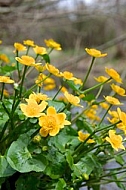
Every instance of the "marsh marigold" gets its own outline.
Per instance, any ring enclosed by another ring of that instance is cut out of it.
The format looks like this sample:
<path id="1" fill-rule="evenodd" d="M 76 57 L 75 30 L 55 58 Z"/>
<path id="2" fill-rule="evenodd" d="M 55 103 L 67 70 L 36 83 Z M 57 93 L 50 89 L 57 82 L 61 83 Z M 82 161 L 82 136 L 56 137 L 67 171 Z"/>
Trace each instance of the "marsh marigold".
<path id="1" fill-rule="evenodd" d="M 117 132 L 114 130 L 109 130 L 109 137 L 106 137 L 106 141 L 107 141 L 111 144 L 112 148 L 114 148 L 117 152 L 118 150 L 119 149 L 124 149 L 125 151 L 125 148 L 123 144 L 122 143 L 122 136 L 114 134 Z"/>
<path id="2" fill-rule="evenodd" d="M 27 104 L 28 103 L 27 105 L 23 103 L 20 104 L 20 107 L 25 116 L 33 118 L 34 117 L 39 117 L 43 115 L 45 113 L 42 113 L 45 109 L 48 103 L 44 101 L 42 101 L 39 105 L 35 99 L 29 98 L 31 99 L 26 99 Z"/>
<path id="3" fill-rule="evenodd" d="M 40 133 L 41 136 L 46 137 L 47 135 L 54 136 L 58 134 L 60 130 L 60 129 L 64 128 L 64 125 L 70 125 L 71 123 L 67 120 L 66 119 L 66 114 L 64 113 L 57 113 L 55 108 L 51 106 L 47 108 L 47 114 L 45 114 L 39 118 L 39 125 L 41 126 Z"/>
<path id="4" fill-rule="evenodd" d="M 85 48 L 85 50 L 90 56 L 98 58 L 107 56 L 107 53 L 102 54 L 101 51 L 100 51 L 96 49 L 91 49 Z"/>

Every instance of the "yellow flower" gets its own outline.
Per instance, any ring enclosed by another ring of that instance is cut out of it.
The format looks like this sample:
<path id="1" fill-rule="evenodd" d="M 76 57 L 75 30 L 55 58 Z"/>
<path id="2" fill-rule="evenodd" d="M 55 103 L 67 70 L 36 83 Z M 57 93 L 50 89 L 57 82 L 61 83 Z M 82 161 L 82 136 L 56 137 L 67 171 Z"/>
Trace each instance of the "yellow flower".
<path id="1" fill-rule="evenodd" d="M 35 69 L 41 73 L 46 70 L 46 67 L 42 65 L 35 65 L 35 67 L 34 65 Z"/>
<path id="2" fill-rule="evenodd" d="M 83 83 L 81 79 L 74 77 L 73 78 L 74 84 L 78 85 L 82 85 Z"/>
<path id="3" fill-rule="evenodd" d="M 118 122 L 120 120 L 118 118 L 114 117 L 111 119 L 108 117 L 107 116 L 108 121 L 113 124 Z"/>
<path id="4" fill-rule="evenodd" d="M 66 87 L 62 86 L 62 87 L 62 89 L 60 85 L 59 89 L 60 87 L 61 89 L 61 92 L 65 93 L 63 92 L 68 91 Z"/>
<path id="5" fill-rule="evenodd" d="M 3 93 L 4 95 L 4 96 L 8 97 L 9 96 L 9 92 L 8 91 L 4 89 Z"/>
<path id="6" fill-rule="evenodd" d="M 118 108 L 117 107 L 117 112 L 120 120 L 121 120 L 124 125 L 126 125 L 126 113 L 120 110 L 122 109 Z"/>
<path id="7" fill-rule="evenodd" d="M 36 100 L 29 98 L 31 99 L 26 99 L 26 101 L 28 104 L 27 105 L 22 103 L 21 102 L 20 107 L 25 116 L 33 118 L 34 117 L 39 117 L 43 115 L 43 114 L 45 114 L 40 112 L 44 111 L 48 103 L 44 101 L 42 101 L 39 105 L 36 101 Z"/>
<path id="8" fill-rule="evenodd" d="M 96 114 L 96 111 L 93 109 L 88 109 L 90 110 L 86 110 L 84 113 L 90 120 L 99 121 L 100 121 L 100 116 L 99 118 Z"/>
<path id="9" fill-rule="evenodd" d="M 0 44 L 2 44 L 2 40 L 0 40 Z"/>
<path id="10" fill-rule="evenodd" d="M 107 102 L 113 105 L 121 105 L 124 104 L 120 102 L 117 98 L 109 96 L 105 96 L 107 97 L 104 96 L 104 97 Z"/>
<path id="11" fill-rule="evenodd" d="M 10 79 L 10 77 L 4 76 L 0 76 L 0 83 L 14 83 L 14 80 Z"/>
<path id="12" fill-rule="evenodd" d="M 39 46 L 35 46 L 33 49 L 36 54 L 41 55 L 47 54 L 46 48 Z"/>
<path id="13" fill-rule="evenodd" d="M 114 148 L 117 152 L 118 150 L 119 149 L 124 149 L 125 151 L 125 148 L 122 143 L 122 136 L 114 134 L 117 132 L 114 130 L 109 130 L 109 137 L 107 137 L 105 138 L 107 142 L 109 142 L 111 144 L 112 148 Z"/>
<path id="14" fill-rule="evenodd" d="M 117 82 L 120 83 L 122 83 L 122 80 L 120 76 L 117 72 L 118 71 L 116 71 L 113 69 L 111 69 L 105 68 L 105 72 L 113 79 Z"/>
<path id="15" fill-rule="evenodd" d="M 33 57 L 25 55 L 21 56 L 21 58 L 19 57 L 14 58 L 20 63 L 24 65 L 31 66 L 37 67 L 35 66 L 41 64 L 39 63 L 35 63 L 35 59 Z"/>
<path id="16" fill-rule="evenodd" d="M 126 96 L 125 91 L 126 90 L 117 85 L 113 84 L 111 84 L 111 86 L 112 90 L 118 94 L 118 95 L 122 96 Z"/>
<path id="17" fill-rule="evenodd" d="M 23 41 L 24 45 L 31 46 L 31 47 L 35 46 L 34 41 L 30 40 L 25 40 Z"/>
<path id="18" fill-rule="evenodd" d="M 101 102 L 100 105 L 101 107 L 107 110 L 109 107 L 109 105 L 107 103 L 103 102 Z"/>
<path id="19" fill-rule="evenodd" d="M 45 43 L 47 47 L 53 48 L 57 50 L 61 50 L 62 49 L 60 44 L 56 42 L 52 39 L 48 39 L 50 40 L 44 40 Z"/>
<path id="20" fill-rule="evenodd" d="M 124 123 L 122 122 L 116 125 L 118 129 L 122 130 L 126 136 L 126 125 L 122 124 Z"/>
<path id="21" fill-rule="evenodd" d="M 79 131 L 78 134 L 78 139 L 82 142 L 84 142 L 90 135 L 91 134 L 85 133 L 84 133 L 81 131 Z M 88 138 L 87 143 L 93 143 L 96 142 L 92 139 L 89 139 Z"/>
<path id="22" fill-rule="evenodd" d="M 95 76 L 95 79 L 96 81 L 101 83 L 107 81 L 108 79 L 108 78 L 104 76 L 100 76 L 96 78 Z"/>
<path id="23" fill-rule="evenodd" d="M 66 120 L 66 114 L 64 113 L 57 113 L 54 107 L 50 106 L 47 110 L 47 115 L 44 115 L 39 118 L 39 125 L 41 126 L 40 133 L 41 136 L 46 137 L 47 135 L 54 136 L 58 134 L 60 129 L 65 127 L 64 126 L 64 125 L 68 125 L 72 124 L 70 122 Z"/>
<path id="24" fill-rule="evenodd" d="M 73 80 L 74 79 L 73 75 L 74 74 L 68 71 L 64 71 L 62 74 L 63 77 L 67 80 Z"/>
<path id="25" fill-rule="evenodd" d="M 71 94 L 70 94 L 66 91 L 65 90 L 64 95 L 69 103 L 75 106 L 77 106 L 84 107 L 79 104 L 80 102 L 80 98 Z"/>
<path id="26" fill-rule="evenodd" d="M 6 54 L 0 54 L 0 60 L 1 60 L 6 63 L 9 63 L 10 62 L 9 59 Z"/>
<path id="27" fill-rule="evenodd" d="M 54 75 L 58 77 L 61 77 L 62 75 L 62 74 L 56 67 L 52 65 L 47 63 L 46 65 L 45 65 L 47 70 Z"/>
<path id="28" fill-rule="evenodd" d="M 37 94 L 33 92 L 33 93 L 29 95 L 29 99 L 34 99 L 38 104 L 42 101 L 45 100 L 43 101 L 49 100 L 48 96 L 46 94 L 38 93 Z"/>
<path id="29" fill-rule="evenodd" d="M 101 51 L 95 49 L 91 49 L 85 48 L 85 51 L 90 55 L 97 58 L 104 57 L 108 54 L 107 53 L 103 54 L 102 55 Z"/>
<path id="30" fill-rule="evenodd" d="M 116 111 L 110 111 L 109 109 L 108 113 L 113 117 L 118 118 L 118 112 Z"/>
<path id="31" fill-rule="evenodd" d="M 41 72 L 35 81 L 35 82 L 40 88 L 43 84 L 43 79 L 44 81 L 47 76 L 44 74 L 42 73 Z"/>
<path id="32" fill-rule="evenodd" d="M 14 46 L 17 51 L 23 51 L 27 50 L 25 46 L 23 44 L 19 43 L 14 43 Z"/>

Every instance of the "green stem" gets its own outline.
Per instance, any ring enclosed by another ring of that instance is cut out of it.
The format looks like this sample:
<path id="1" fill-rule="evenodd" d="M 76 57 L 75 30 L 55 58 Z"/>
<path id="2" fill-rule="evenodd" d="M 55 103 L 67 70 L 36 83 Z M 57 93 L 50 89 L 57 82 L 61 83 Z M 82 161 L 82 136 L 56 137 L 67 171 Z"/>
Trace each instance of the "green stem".
<path id="1" fill-rule="evenodd" d="M 2 101 L 4 91 L 5 83 L 2 83 L 2 88 L 0 100 Z"/>
<path id="2" fill-rule="evenodd" d="M 110 105 L 106 111 L 98 125 L 99 126 L 100 126 L 104 119 L 108 113 L 108 112 L 112 106 L 112 104 L 110 104 Z"/>
<path id="3" fill-rule="evenodd" d="M 93 131 L 86 140 L 82 143 L 80 143 L 80 144 L 73 153 L 72 156 L 76 155 L 77 154 L 78 156 L 78 152 L 82 151 L 83 149 L 84 144 L 96 133 L 100 132 L 101 131 L 105 131 L 103 130 L 108 129 L 118 124 L 119 123 L 121 122 L 119 121 L 113 124 L 111 124 L 107 126 L 100 129 L 98 127 L 98 129 Z M 95 146 L 93 149 L 96 148 Z"/>
<path id="4" fill-rule="evenodd" d="M 2 138 L 3 137 L 6 130 L 8 126 L 9 120 L 5 123 L 5 124 L 0 134 L 0 142 Z"/>
<path id="5" fill-rule="evenodd" d="M 56 100 L 55 99 L 61 90 L 63 86 L 61 86 L 58 90 L 54 96 L 52 100 Z"/>
<path id="6" fill-rule="evenodd" d="M 83 83 L 81 87 L 81 89 L 83 89 L 86 82 L 90 73 L 94 63 L 95 57 L 92 57 L 92 60 L 89 68 L 85 77 L 83 81 Z"/>
<path id="7" fill-rule="evenodd" d="M 38 86 L 38 84 L 42 83 L 43 82 L 49 77 L 51 76 L 51 73 L 41 81 L 34 85 L 25 93 L 24 93 L 23 97 L 24 95 L 24 97 L 28 95 L 26 94 L 30 94 L 28 93 L 31 92 L 34 88 Z"/>
<path id="8" fill-rule="evenodd" d="M 19 81 L 21 78 L 19 67 L 19 62 L 16 60 L 17 69 L 18 73 Z M 18 51 L 16 51 L 16 57 L 18 57 Z"/>
<path id="9" fill-rule="evenodd" d="M 19 96 L 21 99 L 21 97 L 23 86 L 24 81 L 27 68 L 26 64 L 24 67 L 24 70 L 21 82 L 20 91 Z"/>
<path id="10" fill-rule="evenodd" d="M 87 90 L 82 91 L 78 91 L 82 94 L 85 94 L 103 85 L 112 79 L 111 78 L 111 77 L 105 81 L 98 84 L 92 87 L 87 89 Z"/>
<path id="11" fill-rule="evenodd" d="M 102 91 L 103 87 L 103 86 L 104 85 L 100 86 L 99 90 L 95 97 L 95 99 L 99 99 L 98 98 L 100 95 Z"/>

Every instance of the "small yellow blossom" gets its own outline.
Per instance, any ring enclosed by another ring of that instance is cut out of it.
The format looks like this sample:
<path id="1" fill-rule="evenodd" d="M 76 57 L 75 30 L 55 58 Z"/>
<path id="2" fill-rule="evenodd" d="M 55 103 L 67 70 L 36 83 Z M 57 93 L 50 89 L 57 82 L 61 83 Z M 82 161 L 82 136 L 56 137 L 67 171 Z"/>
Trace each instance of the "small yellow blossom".
<path id="1" fill-rule="evenodd" d="M 56 42 L 52 39 L 48 39 L 50 40 L 44 40 L 45 43 L 47 47 L 56 49 L 57 50 L 61 50 L 62 49 L 60 44 Z"/>
<path id="2" fill-rule="evenodd" d="M 74 77 L 73 78 L 74 84 L 78 85 L 82 85 L 83 83 L 81 79 Z"/>
<path id="3" fill-rule="evenodd" d="M 90 135 L 91 134 L 85 133 L 84 133 L 81 131 L 79 131 L 78 134 L 78 139 L 82 142 L 84 142 Z M 93 143 L 96 142 L 92 139 L 89 139 L 88 138 L 87 143 Z"/>
<path id="4" fill-rule="evenodd" d="M 104 95 L 105 100 L 109 103 L 113 105 L 122 105 L 124 103 L 122 103 L 116 98 L 111 96 L 107 96 L 105 97 Z"/>
<path id="5" fill-rule="evenodd" d="M 106 81 L 110 78 L 108 78 L 104 76 L 100 76 L 96 78 L 95 76 L 95 79 L 96 81 L 101 83 Z"/>
<path id="6" fill-rule="evenodd" d="M 125 91 L 126 90 L 117 85 L 113 84 L 111 84 L 111 86 L 112 90 L 118 94 L 118 95 L 122 96 L 126 96 Z"/>
<path id="7" fill-rule="evenodd" d="M 40 88 L 43 84 L 43 81 L 48 77 L 44 74 L 42 73 L 41 72 L 35 81 L 35 82 Z"/>
<path id="8" fill-rule="evenodd" d="M 106 66 L 105 68 L 105 72 L 113 79 L 117 82 L 120 83 L 122 83 L 122 80 L 120 76 L 117 71 L 116 71 L 113 69 L 108 69 Z"/>
<path id="9" fill-rule="evenodd" d="M 109 107 L 109 105 L 105 102 L 101 102 L 99 105 L 103 108 L 107 110 Z"/>
<path id="10" fill-rule="evenodd" d="M 53 78 L 49 77 L 45 80 L 44 79 L 43 85 L 44 83 L 43 89 L 46 90 L 53 90 L 56 86 L 55 80 Z"/>
<path id="11" fill-rule="evenodd" d="M 122 124 L 124 123 L 122 122 L 116 125 L 118 129 L 122 130 L 126 136 L 126 125 Z"/>
<path id="12" fill-rule="evenodd" d="M 46 65 L 45 65 L 47 70 L 54 75 L 58 77 L 61 77 L 62 75 L 62 74 L 56 67 L 52 65 L 47 63 Z"/>
<path id="13" fill-rule="evenodd" d="M 96 121 L 100 121 L 100 116 L 99 118 L 96 114 L 96 111 L 95 110 L 91 108 L 91 109 L 85 111 L 84 114 L 91 120 Z"/>
<path id="14" fill-rule="evenodd" d="M 33 49 L 36 54 L 41 55 L 47 54 L 46 48 L 39 46 L 35 46 Z"/>
<path id="15" fill-rule="evenodd" d="M 14 48 L 15 46 L 16 51 L 24 51 L 28 49 L 23 45 L 24 44 L 19 43 L 14 43 Z"/>
<path id="16" fill-rule="evenodd" d="M 65 93 L 63 92 L 68 91 L 66 87 L 62 86 L 62 87 L 62 89 L 60 85 L 59 89 L 60 87 L 61 89 L 61 92 Z"/>
<path id="17" fill-rule="evenodd" d="M 42 101 L 45 100 L 43 101 L 49 100 L 48 96 L 46 94 L 38 93 L 37 94 L 33 92 L 33 93 L 29 95 L 29 99 L 34 99 L 38 104 Z"/>
<path id="18" fill-rule="evenodd" d="M 111 110 L 108 111 L 109 115 L 111 115 L 113 117 L 118 118 L 119 116 L 118 117 L 118 112 L 116 111 L 109 111 Z"/>
<path id="19" fill-rule="evenodd" d="M 114 130 L 109 130 L 109 137 L 107 137 L 105 138 L 107 142 L 109 142 L 111 144 L 112 148 L 113 148 L 117 151 L 119 150 L 117 149 L 121 149 L 125 150 L 125 148 L 122 143 L 122 136 L 114 134 L 117 132 Z"/>
<path id="20" fill-rule="evenodd" d="M 46 91 L 48 91 L 53 90 L 56 86 L 56 84 L 48 84 L 42 88 Z"/>
<path id="21" fill-rule="evenodd" d="M 6 98 L 7 97 L 9 96 L 9 92 L 8 91 L 4 89 L 3 94 Z"/>
<path id="22" fill-rule="evenodd" d="M 66 91 L 65 90 L 64 95 L 70 104 L 75 105 L 73 106 L 77 106 L 84 107 L 79 104 L 80 102 L 80 98 L 77 96 L 73 96 L 75 95 L 70 94 Z"/>
<path id="23" fill-rule="evenodd" d="M 119 120 L 119 119 L 115 117 L 114 116 L 111 120 L 108 116 L 107 119 L 110 123 L 114 124 L 118 122 Z"/>
<path id="24" fill-rule="evenodd" d="M 20 63 L 24 65 L 30 66 L 34 66 L 35 67 L 40 64 L 42 63 L 35 63 L 35 59 L 33 57 L 25 55 L 21 56 L 21 58 L 19 57 L 14 58 Z"/>
<path id="25" fill-rule="evenodd" d="M 71 123 L 67 120 L 66 119 L 66 114 L 64 113 L 57 113 L 54 107 L 50 106 L 51 107 L 47 108 L 47 114 L 44 115 L 39 118 L 39 124 L 41 127 L 40 131 L 39 131 L 41 136 L 46 137 L 47 135 L 54 136 L 58 134 L 61 128 L 64 128 L 64 125 L 70 125 Z"/>
<path id="26" fill-rule="evenodd" d="M 0 40 L 0 44 L 2 44 L 2 40 Z"/>
<path id="27" fill-rule="evenodd" d="M 0 54 L 0 60 L 1 60 L 6 63 L 9 63 L 10 62 L 9 59 L 6 54 Z"/>
<path id="28" fill-rule="evenodd" d="M 122 109 L 118 108 L 117 107 L 117 112 L 120 120 L 121 120 L 124 125 L 126 125 L 126 113 L 120 110 Z"/>
<path id="29" fill-rule="evenodd" d="M 96 49 L 91 49 L 85 48 L 85 51 L 90 55 L 97 58 L 103 57 L 107 56 L 107 53 L 104 54 L 100 53 L 102 52 Z"/>
<path id="30" fill-rule="evenodd" d="M 45 64 L 44 66 L 42 65 L 36 64 L 38 65 L 34 65 L 35 69 L 39 72 L 41 73 L 46 70 Z"/>
<path id="31" fill-rule="evenodd" d="M 25 40 L 23 41 L 24 45 L 25 45 L 33 47 L 35 46 L 34 41 L 30 40 Z"/>
<path id="32" fill-rule="evenodd" d="M 65 78 L 67 80 L 73 80 L 74 79 L 73 75 L 74 74 L 68 71 L 64 71 L 62 74 L 63 78 Z"/>
<path id="33" fill-rule="evenodd" d="M 34 117 L 39 117 L 43 115 L 45 113 L 40 113 L 44 111 L 48 103 L 44 101 L 42 101 L 39 105 L 36 101 L 36 100 L 29 98 L 31 99 L 26 99 L 27 104 L 28 103 L 27 105 L 22 103 L 21 102 L 20 107 L 25 116 L 33 118 Z"/>
<path id="34" fill-rule="evenodd" d="M 0 76 L 0 83 L 14 83 L 14 80 L 10 79 L 10 77 L 4 76 Z"/>

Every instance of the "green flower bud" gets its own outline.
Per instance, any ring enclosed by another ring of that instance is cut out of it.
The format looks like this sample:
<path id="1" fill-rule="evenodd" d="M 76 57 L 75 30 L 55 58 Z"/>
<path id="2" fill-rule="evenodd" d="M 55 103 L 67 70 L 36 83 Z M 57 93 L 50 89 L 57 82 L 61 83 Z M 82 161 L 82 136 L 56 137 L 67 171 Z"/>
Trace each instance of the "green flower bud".
<path id="1" fill-rule="evenodd" d="M 41 140 L 41 136 L 40 135 L 36 135 L 35 137 L 34 135 L 33 142 L 35 143 L 39 143 Z"/>
<path id="2" fill-rule="evenodd" d="M 89 180 L 89 175 L 85 173 L 84 172 L 83 176 L 85 180 Z"/>

